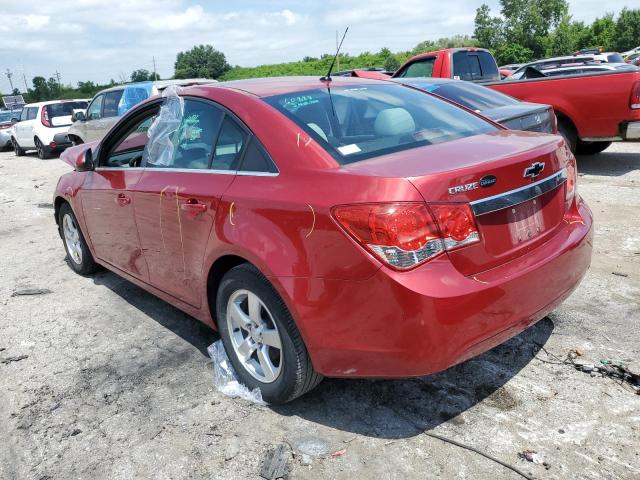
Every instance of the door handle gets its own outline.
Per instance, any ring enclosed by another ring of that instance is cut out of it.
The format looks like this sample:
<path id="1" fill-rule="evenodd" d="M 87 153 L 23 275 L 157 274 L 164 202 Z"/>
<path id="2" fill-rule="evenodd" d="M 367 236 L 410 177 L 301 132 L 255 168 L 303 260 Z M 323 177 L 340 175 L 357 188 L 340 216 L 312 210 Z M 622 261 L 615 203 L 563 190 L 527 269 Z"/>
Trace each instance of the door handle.
<path id="1" fill-rule="evenodd" d="M 131 198 L 121 193 L 117 195 L 116 199 L 116 203 L 120 206 L 125 206 L 130 204 L 131 202 Z"/>
<path id="2" fill-rule="evenodd" d="M 198 200 L 194 199 L 188 199 L 185 203 L 181 204 L 181 210 L 191 214 L 194 216 L 207 211 L 208 207 L 206 204 L 198 202 Z"/>

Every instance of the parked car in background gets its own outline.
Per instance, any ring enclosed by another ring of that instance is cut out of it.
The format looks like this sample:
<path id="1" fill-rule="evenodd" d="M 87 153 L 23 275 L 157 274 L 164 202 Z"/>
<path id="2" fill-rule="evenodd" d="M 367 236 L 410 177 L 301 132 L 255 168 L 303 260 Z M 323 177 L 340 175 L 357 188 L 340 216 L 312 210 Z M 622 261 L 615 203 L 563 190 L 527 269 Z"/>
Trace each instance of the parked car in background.
<path id="1" fill-rule="evenodd" d="M 598 54 L 594 55 L 595 62 L 610 63 L 624 63 L 624 58 L 620 53 L 616 52 L 605 52 Z"/>
<path id="2" fill-rule="evenodd" d="M 633 64 L 635 60 L 639 59 L 640 57 L 640 53 L 634 53 L 626 57 L 625 58 L 625 62 L 629 64 Z"/>
<path id="3" fill-rule="evenodd" d="M 622 52 L 621 55 L 625 58 L 631 55 L 640 53 L 640 46 L 637 47 L 625 52 Z"/>
<path id="4" fill-rule="evenodd" d="M 632 69 L 601 72 L 591 72 L 575 75 L 548 77 L 541 73 L 538 78 L 506 81 L 484 82 L 485 86 L 524 101 L 552 105 L 558 119 L 558 130 L 563 135 L 573 151 L 585 154 L 593 154 L 603 151 L 614 141 L 640 141 L 640 72 Z M 462 49 L 451 49 L 447 51 L 441 51 L 422 54 L 409 59 L 392 77 L 399 79 L 413 77 L 433 77 L 452 78 L 456 76 L 456 71 L 450 60 L 451 55 L 459 53 Z M 468 48 L 469 53 L 474 54 L 478 49 Z M 495 65 L 494 77 L 500 75 Z M 491 63 L 486 61 L 487 69 Z M 488 51 L 484 55 L 492 55 Z"/>
<path id="5" fill-rule="evenodd" d="M 67 133 L 68 138 L 60 140 L 76 144 L 100 140 L 118 120 L 122 116 L 134 106 L 150 97 L 158 94 L 171 85 L 186 86 L 211 83 L 217 81 L 206 79 L 184 79 L 182 80 L 171 80 L 140 82 L 116 86 L 101 91 L 94 96 L 86 111 L 76 112 L 73 118 L 73 124 Z"/>
<path id="6" fill-rule="evenodd" d="M 19 121 L 13 126 L 12 142 L 16 156 L 23 156 L 27 150 L 36 150 L 39 158 L 46 159 L 54 152 L 63 150 L 72 144 L 67 141 L 60 143 L 55 139 L 56 135 L 67 132 L 72 122 L 71 119 L 74 109 L 82 109 L 87 107 L 87 100 L 69 100 L 67 101 L 51 101 L 28 104 L 23 108 Z"/>
<path id="7" fill-rule="evenodd" d="M 589 267 L 592 247 L 592 214 L 576 190 L 576 161 L 560 136 L 510 131 L 441 98 L 392 82 L 339 76 L 327 81 L 312 77 L 254 79 L 187 88 L 178 96 L 151 99 L 130 110 L 100 141 L 69 148 L 61 157 L 76 169 L 60 177 L 54 196 L 55 216 L 71 269 L 85 275 L 101 264 L 218 330 L 230 361 L 248 389 L 259 388 L 267 403 L 288 402 L 315 387 L 324 376 L 401 378 L 436 373 L 496 346 L 546 316 L 572 293 Z M 177 121 L 164 121 L 166 111 L 182 111 Z"/>
<path id="8" fill-rule="evenodd" d="M 581 55 L 579 56 L 566 56 L 543 59 L 523 64 L 512 73 L 507 79 L 521 79 L 525 71 L 530 67 L 532 67 L 540 71 L 552 69 L 576 66 L 581 66 L 587 64 L 593 64 L 595 60 L 594 56 Z"/>
<path id="9" fill-rule="evenodd" d="M 507 77 L 507 80 L 513 80 L 535 78 L 541 78 L 541 74 L 546 77 L 551 77 L 569 75 L 578 75 L 586 73 L 593 73 L 615 71 L 637 71 L 636 67 L 627 63 L 607 63 L 587 62 L 582 64 L 575 64 L 568 66 L 556 67 L 558 68 L 548 66 L 544 68 L 537 68 L 533 66 L 527 66 Z"/>
<path id="10" fill-rule="evenodd" d="M 402 83 L 448 99 L 480 114 L 510 129 L 548 133 L 557 133 L 556 117 L 551 106 L 545 105 L 523 102 L 480 85 L 465 81 L 437 78 L 405 78 L 398 80 Z"/>
<path id="11" fill-rule="evenodd" d="M 6 110 L 4 111 L 0 111 L 0 148 L 12 147 L 12 144 L 11 140 L 13 132 L 13 126 L 19 118 L 22 110 Z"/>

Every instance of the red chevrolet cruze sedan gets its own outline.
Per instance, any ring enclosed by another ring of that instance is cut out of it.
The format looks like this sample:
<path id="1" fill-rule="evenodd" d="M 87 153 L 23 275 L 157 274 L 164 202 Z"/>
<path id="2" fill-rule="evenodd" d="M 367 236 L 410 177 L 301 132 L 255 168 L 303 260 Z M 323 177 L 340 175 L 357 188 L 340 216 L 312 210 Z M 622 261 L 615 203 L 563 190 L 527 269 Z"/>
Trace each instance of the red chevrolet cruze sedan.
<path id="1" fill-rule="evenodd" d="M 549 313 L 575 289 L 591 263 L 593 215 L 576 191 L 576 162 L 560 136 L 510 131 L 444 100 L 406 86 L 361 78 L 322 79 L 301 77 L 249 80 L 194 87 L 147 101 L 125 115 L 100 143 L 78 145 L 62 155 L 76 170 L 61 177 L 55 193 L 56 218 L 71 268 L 83 275 L 102 265 L 218 330 L 234 368 L 248 388 L 259 387 L 267 402 L 288 402 L 313 388 L 323 377 L 411 377 L 438 372 L 502 343 Z"/>

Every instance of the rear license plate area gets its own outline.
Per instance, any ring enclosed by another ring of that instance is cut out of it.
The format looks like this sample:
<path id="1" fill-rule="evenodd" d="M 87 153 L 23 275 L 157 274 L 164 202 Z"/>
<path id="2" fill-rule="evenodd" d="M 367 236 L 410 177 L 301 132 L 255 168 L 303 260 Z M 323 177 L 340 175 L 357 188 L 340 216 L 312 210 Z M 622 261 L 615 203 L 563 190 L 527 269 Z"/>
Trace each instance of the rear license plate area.
<path id="1" fill-rule="evenodd" d="M 516 245 L 526 242 L 542 233 L 545 229 L 544 221 L 544 217 L 542 213 L 542 199 L 536 198 L 508 208 L 507 215 L 512 243 Z"/>

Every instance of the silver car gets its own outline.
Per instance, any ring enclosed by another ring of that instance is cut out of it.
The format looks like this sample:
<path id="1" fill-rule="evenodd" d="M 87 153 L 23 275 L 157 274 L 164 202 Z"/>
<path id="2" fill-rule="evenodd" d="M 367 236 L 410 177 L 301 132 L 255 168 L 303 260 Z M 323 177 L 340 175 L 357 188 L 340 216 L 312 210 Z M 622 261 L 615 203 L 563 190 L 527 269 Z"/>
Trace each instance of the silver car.
<path id="1" fill-rule="evenodd" d="M 116 86 L 101 91 L 96 94 L 86 110 L 79 110 L 74 113 L 72 119 L 73 123 L 68 132 L 68 140 L 74 144 L 78 144 L 101 140 L 104 136 L 119 119 L 123 115 L 135 105 L 161 92 L 170 85 L 186 86 L 216 82 L 216 80 L 204 79 L 184 79 L 180 80 L 171 80 L 139 82 Z"/>

